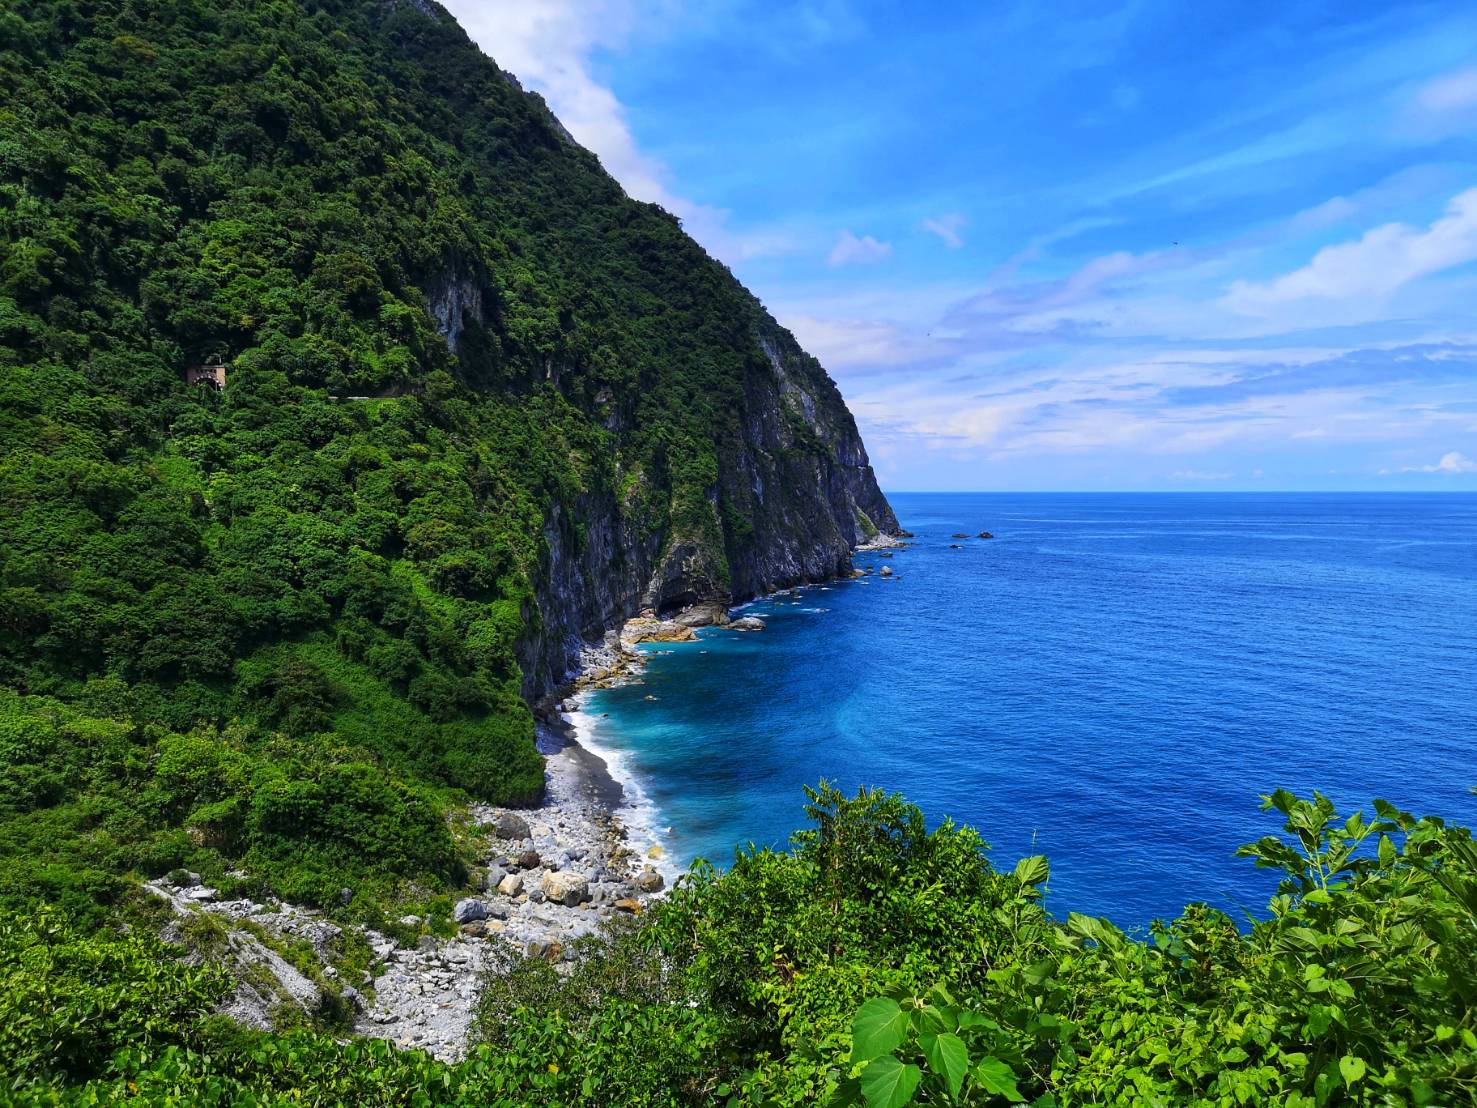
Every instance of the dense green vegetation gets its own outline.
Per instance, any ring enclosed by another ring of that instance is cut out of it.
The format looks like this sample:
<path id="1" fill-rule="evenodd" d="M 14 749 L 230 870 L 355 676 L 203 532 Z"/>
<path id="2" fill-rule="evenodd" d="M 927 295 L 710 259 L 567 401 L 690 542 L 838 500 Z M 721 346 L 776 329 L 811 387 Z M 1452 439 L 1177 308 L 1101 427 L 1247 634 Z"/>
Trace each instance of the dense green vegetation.
<path id="1" fill-rule="evenodd" d="M 578 503 L 607 502 L 640 541 L 696 543 L 695 577 L 723 587 L 729 547 L 754 543 L 745 511 L 713 499 L 722 456 L 732 448 L 748 372 L 768 367 L 756 336 L 780 333 L 756 302 L 659 208 L 633 202 L 449 21 L 381 0 L 253 0 L 247 3 L 0 0 L 0 771 L 0 907 L 44 896 L 107 905 L 122 875 L 189 866 L 219 881 L 240 866 L 277 894 L 338 909 L 343 885 L 360 896 L 414 874 L 433 892 L 460 881 L 460 864 L 440 817 L 467 797 L 517 804 L 537 798 L 543 779 L 525 696 L 534 682 L 549 528 L 575 551 L 585 541 Z M 184 370 L 216 351 L 230 360 L 225 394 L 184 383 Z M 807 362 L 816 388 L 835 396 L 819 367 Z M 481 306 L 457 319 L 457 296 Z"/>
<path id="2" fill-rule="evenodd" d="M 537 959 L 495 972 L 487 982 L 480 1045 L 463 1064 L 444 1066 L 419 1053 L 303 1032 L 271 1036 L 242 1032 L 204 1014 L 225 986 L 216 975 L 170 961 L 155 939 L 70 929 L 50 915 L 0 926 L 0 1074 L 22 1102 L 108 1102 L 181 1097 L 197 1103 L 542 1105 L 769 1104 L 954 1104 L 1449 1105 L 1473 1102 L 1477 1080 L 1477 851 L 1468 832 L 1376 804 L 1376 816 L 1338 819 L 1324 798 L 1269 797 L 1284 826 L 1242 852 L 1281 875 L 1280 891 L 1250 930 L 1204 904 L 1136 939 L 1095 918 L 1053 919 L 1040 905 L 1049 870 L 1045 858 L 1024 859 L 1008 873 L 992 869 L 976 832 L 946 823 L 930 833 L 917 809 L 879 792 L 848 799 L 823 787 L 808 809 L 814 823 L 788 852 L 745 852 L 725 874 L 701 868 L 643 921 L 589 944 L 567 977 Z"/>
<path id="3" fill-rule="evenodd" d="M 453 815 L 469 799 L 528 802 L 543 785 L 526 696 L 535 683 L 551 534 L 572 550 L 588 542 L 580 504 L 605 503 L 642 548 L 692 547 L 689 588 L 720 590 L 761 534 L 732 454 L 748 389 L 770 367 L 759 341 L 789 341 L 746 293 L 659 209 L 633 202 L 450 25 L 408 0 L 0 0 L 0 1100 L 23 1103 L 770 1104 L 1456 1104 L 1477 1101 L 1477 854 L 1467 832 L 1386 808 L 1339 823 L 1325 801 L 1272 796 L 1284 831 L 1246 849 L 1284 879 L 1266 917 L 1246 927 L 1203 904 L 1135 939 L 1098 920 L 1047 915 L 1044 858 L 996 872 L 973 830 L 937 827 L 895 796 L 816 794 L 793 851 L 744 853 L 726 873 L 702 867 L 643 919 L 588 945 L 567 975 L 535 960 L 490 975 L 474 1054 L 456 1065 L 341 1037 L 341 1011 L 292 1031 L 248 1032 L 212 1013 L 233 984 L 211 960 L 208 922 L 176 949 L 159 939 L 165 907 L 139 892 L 137 879 L 195 869 L 220 891 L 279 896 L 396 933 L 396 914 L 431 904 L 441 925 L 472 859 Z M 807 461 L 832 449 L 810 421 L 785 406 L 788 443 Z M 220 350 L 230 361 L 225 393 L 184 384 L 185 368 Z M 840 411 L 820 368 L 791 350 L 787 365 Z M 471 296 L 481 308 L 454 320 L 453 302 Z"/>

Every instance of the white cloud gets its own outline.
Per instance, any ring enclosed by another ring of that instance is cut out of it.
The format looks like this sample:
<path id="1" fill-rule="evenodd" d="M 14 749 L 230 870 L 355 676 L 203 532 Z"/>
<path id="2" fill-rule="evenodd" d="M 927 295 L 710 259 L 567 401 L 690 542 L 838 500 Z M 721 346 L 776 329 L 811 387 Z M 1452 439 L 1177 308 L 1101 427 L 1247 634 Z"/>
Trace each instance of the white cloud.
<path id="1" fill-rule="evenodd" d="M 1450 73 L 1429 81 L 1418 90 L 1416 97 L 1417 104 L 1428 111 L 1441 113 L 1477 106 L 1477 66 Z"/>
<path id="2" fill-rule="evenodd" d="M 1405 467 L 1401 472 L 1418 472 L 1438 474 L 1454 474 L 1477 473 L 1477 461 L 1473 461 L 1457 451 L 1452 451 L 1447 453 L 1436 463 L 1432 465 Z"/>
<path id="3" fill-rule="evenodd" d="M 934 217 L 926 218 L 920 223 L 923 229 L 937 236 L 951 249 L 957 249 L 965 245 L 960 232 L 967 222 L 965 217 L 959 213 L 947 213 Z"/>
<path id="4" fill-rule="evenodd" d="M 780 319 L 794 334 L 804 348 L 815 356 L 833 372 L 861 366 L 897 365 L 911 359 L 918 351 L 920 344 L 915 340 L 911 341 L 897 326 L 883 321 L 860 319 L 826 318 L 800 314 L 786 314 Z"/>
<path id="5" fill-rule="evenodd" d="M 1371 229 L 1356 241 L 1323 248 L 1305 266 L 1268 282 L 1235 281 L 1221 303 L 1232 311 L 1250 315 L 1266 315 L 1290 303 L 1312 300 L 1341 301 L 1388 296 L 1412 280 L 1477 259 L 1477 189 L 1470 189 L 1451 199 L 1444 215 L 1423 229 L 1393 222 Z"/>
<path id="6" fill-rule="evenodd" d="M 828 264 L 833 267 L 857 264 L 875 264 L 884 260 L 892 255 L 892 247 L 890 243 L 882 242 L 870 235 L 859 237 L 849 230 L 845 230 L 839 236 L 828 257 Z"/>

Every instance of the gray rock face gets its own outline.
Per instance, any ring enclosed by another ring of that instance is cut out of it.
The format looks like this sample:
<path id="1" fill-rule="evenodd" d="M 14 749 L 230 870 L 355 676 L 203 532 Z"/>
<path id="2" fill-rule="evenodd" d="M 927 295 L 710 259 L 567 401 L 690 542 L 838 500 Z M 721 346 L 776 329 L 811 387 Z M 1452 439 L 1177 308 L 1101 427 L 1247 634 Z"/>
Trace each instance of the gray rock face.
<path id="1" fill-rule="evenodd" d="M 441 274 L 429 283 L 426 291 L 427 307 L 437 331 L 446 341 L 453 354 L 459 352 L 460 340 L 469 320 L 480 324 L 484 321 L 482 283 L 474 274 L 454 270 Z"/>
<path id="2" fill-rule="evenodd" d="M 719 477 L 710 494 L 715 534 L 723 534 L 728 574 L 726 581 L 712 549 L 690 536 L 645 525 L 613 490 L 591 489 L 571 503 L 553 504 L 546 510 L 544 536 L 548 554 L 535 587 L 539 618 L 518 648 L 526 695 L 536 697 L 551 690 L 578 668 L 580 649 L 647 608 L 661 615 L 700 605 L 699 614 L 682 620 L 715 618 L 718 609 L 787 587 L 847 575 L 853 548 L 897 529 L 897 519 L 878 487 L 853 420 L 833 382 L 787 331 L 762 314 L 753 336 L 755 355 L 744 364 L 741 405 L 735 415 L 736 433 L 719 440 Z M 617 437 L 634 424 L 639 395 L 608 396 L 606 425 Z M 727 534 L 730 519 L 746 522 L 741 533 Z"/>
<path id="3" fill-rule="evenodd" d="M 756 632 L 765 630 L 766 626 L 762 619 L 752 616 L 747 616 L 733 621 L 728 625 L 730 629 L 743 632 Z"/>
<path id="4" fill-rule="evenodd" d="M 487 919 L 487 905 L 479 898 L 467 898 L 457 902 L 453 910 L 453 918 L 456 923 L 461 924 Z"/>

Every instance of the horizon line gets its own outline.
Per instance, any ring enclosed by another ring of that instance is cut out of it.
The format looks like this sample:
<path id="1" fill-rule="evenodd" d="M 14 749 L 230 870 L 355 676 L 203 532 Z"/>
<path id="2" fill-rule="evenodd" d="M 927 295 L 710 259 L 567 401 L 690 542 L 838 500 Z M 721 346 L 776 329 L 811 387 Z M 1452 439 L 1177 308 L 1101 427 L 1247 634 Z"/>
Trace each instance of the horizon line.
<path id="1" fill-rule="evenodd" d="M 1477 487 L 1456 489 L 1328 489 L 1310 488 L 1306 489 L 1228 488 L 1204 489 L 989 489 L 885 489 L 878 483 L 885 495 L 1123 495 L 1127 494 L 1148 495 L 1382 495 L 1396 496 L 1417 495 L 1477 495 Z"/>

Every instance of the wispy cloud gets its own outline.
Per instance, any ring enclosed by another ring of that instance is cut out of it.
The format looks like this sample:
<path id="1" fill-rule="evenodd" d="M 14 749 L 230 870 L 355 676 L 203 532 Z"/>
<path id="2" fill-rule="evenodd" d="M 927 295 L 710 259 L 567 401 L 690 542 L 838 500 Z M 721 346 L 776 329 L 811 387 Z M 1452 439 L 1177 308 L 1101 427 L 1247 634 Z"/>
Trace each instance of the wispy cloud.
<path id="1" fill-rule="evenodd" d="M 1388 223 L 1368 231 L 1357 241 L 1322 248 L 1306 266 L 1267 282 L 1234 281 L 1222 303 L 1230 310 L 1256 316 L 1298 301 L 1315 300 L 1339 301 L 1363 297 L 1385 297 L 1417 278 L 1477 260 L 1477 189 L 1468 190 L 1451 199 L 1444 215 L 1423 229 L 1400 223 Z"/>
<path id="2" fill-rule="evenodd" d="M 696 202 L 675 189 L 668 166 L 641 148 L 630 125 L 626 108 L 608 85 L 595 78 L 590 57 L 596 50 L 620 48 L 638 29 L 646 33 L 674 19 L 680 10 L 675 0 L 656 0 L 639 6 L 629 0 L 447 0 L 444 5 L 485 52 L 527 87 L 540 93 L 576 141 L 597 155 L 603 166 L 633 198 L 658 204 L 683 220 L 685 230 L 717 256 L 731 262 L 790 253 L 799 245 L 783 227 L 737 228 L 729 210 Z"/>
<path id="3" fill-rule="evenodd" d="M 1228 21 L 1200 60 L 1220 75 L 1213 96 L 1187 80 L 1180 19 L 1132 1 L 1103 21 L 1052 20 L 1023 5 L 917 21 L 837 0 L 768 8 L 744 3 L 693 7 L 666 0 L 449 0 L 464 24 L 498 62 L 539 93 L 633 195 L 668 207 L 707 249 L 731 264 L 838 379 L 873 451 L 914 487 L 960 487 L 990 473 L 1018 486 L 1048 475 L 1079 488 L 1134 472 L 1144 486 L 1201 481 L 1287 487 L 1292 465 L 1312 484 L 1337 469 L 1341 483 L 1402 472 L 1411 486 L 1472 482 L 1477 445 L 1477 147 L 1477 71 L 1469 48 L 1477 16 L 1457 0 L 1435 0 L 1418 12 L 1352 11 L 1336 25 L 1307 28 L 1280 9 Z M 1004 92 L 957 98 L 985 59 Z M 708 78 L 726 56 L 748 60 L 719 85 Z M 931 61 L 926 75 L 901 64 L 923 49 Z M 861 74 L 892 66 L 886 90 Z"/>
<path id="4" fill-rule="evenodd" d="M 1477 65 L 1445 74 L 1422 85 L 1416 94 L 1416 101 L 1425 110 L 1433 112 L 1448 112 L 1477 107 Z"/>
<path id="5" fill-rule="evenodd" d="M 951 249 L 960 249 L 965 243 L 960 233 L 967 222 L 966 217 L 956 211 L 933 217 L 926 218 L 921 221 L 921 227 L 941 240 Z"/>
<path id="6" fill-rule="evenodd" d="M 849 230 L 844 230 L 838 237 L 827 258 L 828 265 L 832 267 L 875 264 L 885 260 L 892 255 L 892 244 L 878 240 L 870 234 L 859 237 Z"/>
<path id="7" fill-rule="evenodd" d="M 1437 463 L 1420 466 L 1403 467 L 1399 472 L 1406 473 L 1457 474 L 1477 473 L 1477 462 L 1456 451 L 1446 452 Z"/>

